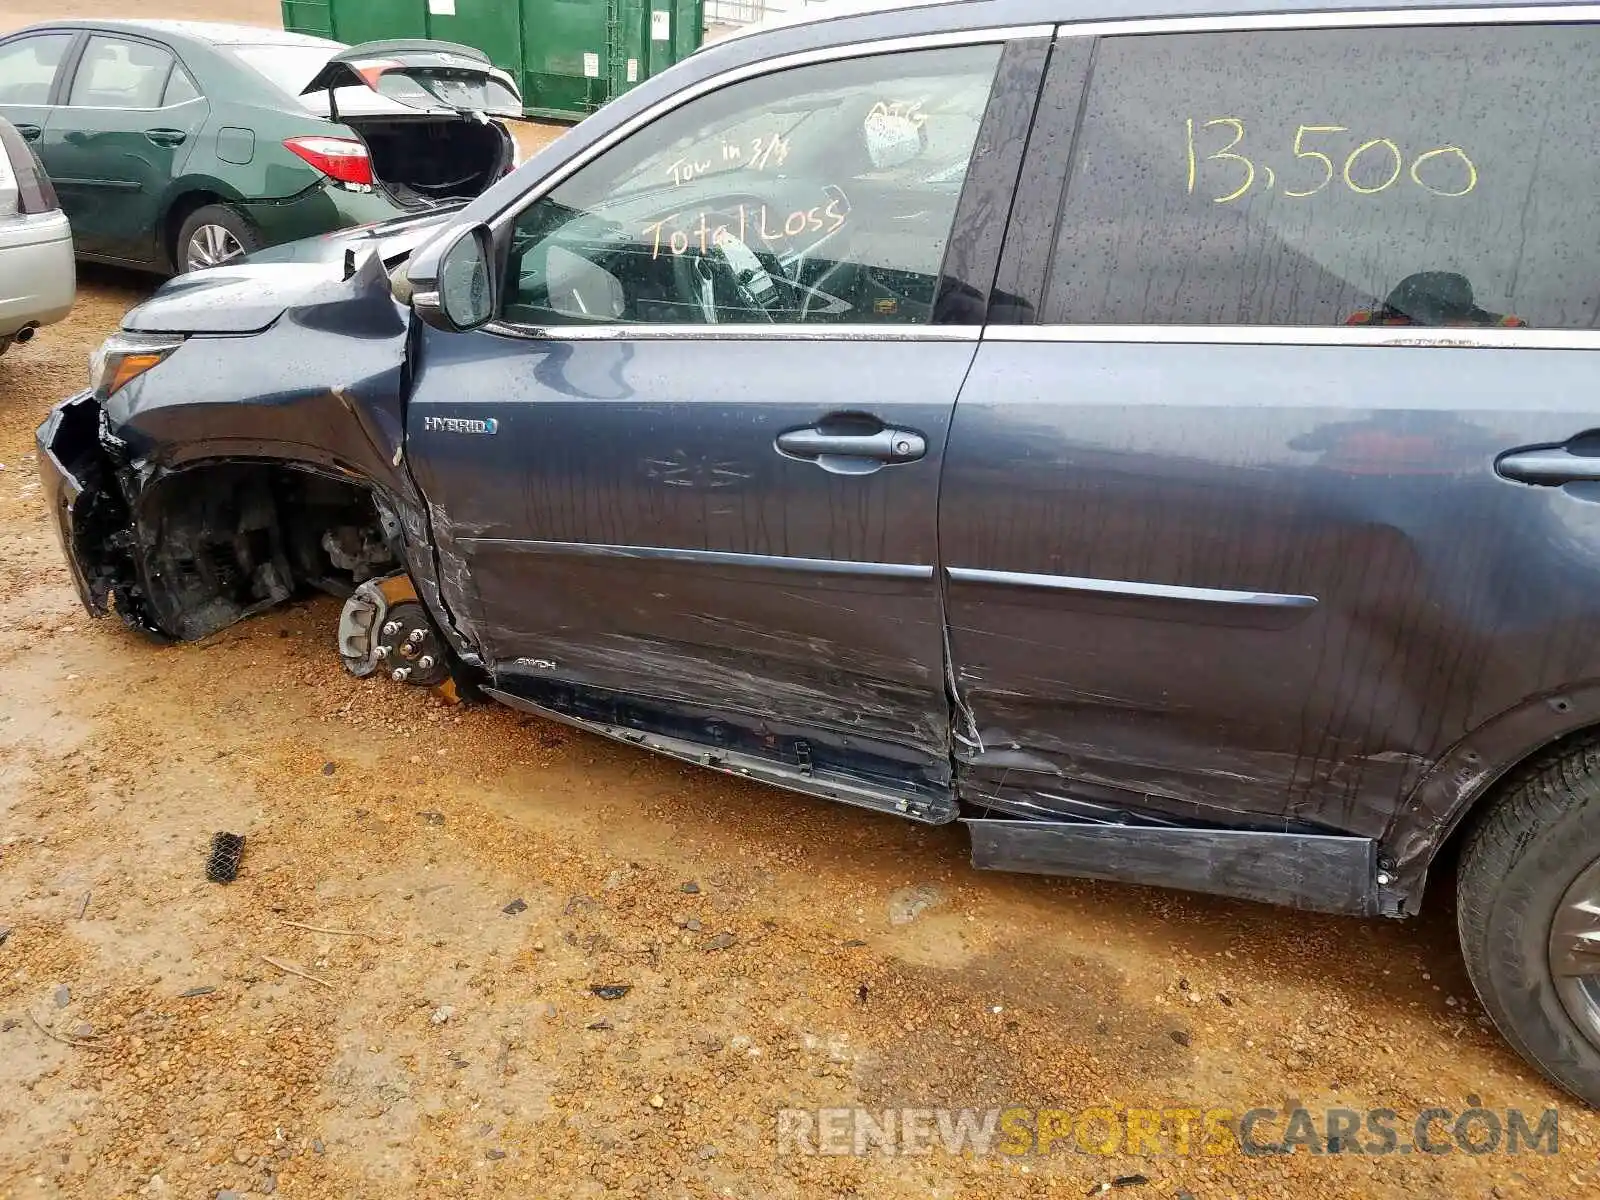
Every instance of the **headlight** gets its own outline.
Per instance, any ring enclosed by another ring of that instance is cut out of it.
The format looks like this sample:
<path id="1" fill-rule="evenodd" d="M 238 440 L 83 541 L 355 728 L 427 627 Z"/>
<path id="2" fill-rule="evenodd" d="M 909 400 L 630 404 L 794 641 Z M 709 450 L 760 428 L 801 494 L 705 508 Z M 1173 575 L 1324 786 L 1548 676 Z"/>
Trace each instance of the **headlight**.
<path id="1" fill-rule="evenodd" d="M 178 335 L 144 334 L 119 332 L 111 337 L 90 357 L 90 382 L 96 398 L 103 402 L 136 378 L 158 365 L 183 344 L 184 339 Z"/>

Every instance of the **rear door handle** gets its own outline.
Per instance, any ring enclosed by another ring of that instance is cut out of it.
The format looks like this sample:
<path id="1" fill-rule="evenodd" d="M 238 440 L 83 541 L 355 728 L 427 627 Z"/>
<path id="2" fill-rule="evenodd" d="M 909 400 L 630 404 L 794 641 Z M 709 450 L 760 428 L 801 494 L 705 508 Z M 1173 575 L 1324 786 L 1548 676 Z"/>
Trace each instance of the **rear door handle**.
<path id="1" fill-rule="evenodd" d="M 886 465 L 916 461 L 926 454 L 926 439 L 913 431 L 885 427 L 870 433 L 840 433 L 813 426 L 780 434 L 775 441 L 776 448 L 786 456 L 812 462 L 832 472 L 844 474 L 863 474 L 875 471 Z"/>
<path id="2" fill-rule="evenodd" d="M 42 127 L 31 124 L 21 124 L 14 126 L 26 142 L 33 142 L 38 141 L 42 134 Z"/>
<path id="3" fill-rule="evenodd" d="M 1564 447 L 1553 447 L 1515 452 L 1502 457 L 1497 464 L 1497 472 L 1506 478 L 1533 485 L 1562 486 L 1569 483 L 1600 480 L 1600 456 L 1576 454 Z"/>
<path id="4" fill-rule="evenodd" d="M 188 134 L 185 130 L 166 128 L 156 128 L 145 131 L 144 136 L 154 145 L 170 148 L 182 145 L 187 139 Z"/>

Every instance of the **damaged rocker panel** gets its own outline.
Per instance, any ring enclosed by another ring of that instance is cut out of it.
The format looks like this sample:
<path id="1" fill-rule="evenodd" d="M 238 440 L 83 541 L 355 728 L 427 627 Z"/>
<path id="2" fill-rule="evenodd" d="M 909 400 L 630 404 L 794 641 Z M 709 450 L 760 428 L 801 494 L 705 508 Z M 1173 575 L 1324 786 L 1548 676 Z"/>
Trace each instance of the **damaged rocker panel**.
<path id="1" fill-rule="evenodd" d="M 624 744 L 649 749 L 676 759 L 803 794 L 904 817 L 926 824 L 945 824 L 957 818 L 957 808 L 953 799 L 914 795 L 900 788 L 872 786 L 858 779 L 789 765 L 737 751 L 710 748 L 703 744 L 571 715 L 495 687 L 485 687 L 483 693 L 511 707 L 593 733 Z"/>

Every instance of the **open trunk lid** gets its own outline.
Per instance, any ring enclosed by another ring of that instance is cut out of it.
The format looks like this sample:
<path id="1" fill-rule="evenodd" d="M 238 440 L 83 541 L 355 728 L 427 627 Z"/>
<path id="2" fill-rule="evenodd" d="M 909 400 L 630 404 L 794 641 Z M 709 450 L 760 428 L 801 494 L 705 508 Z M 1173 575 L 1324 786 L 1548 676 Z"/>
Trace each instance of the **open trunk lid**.
<path id="1" fill-rule="evenodd" d="M 331 116 L 336 120 L 361 115 L 396 115 L 405 110 L 428 116 L 461 116 L 473 114 L 520 119 L 523 115 L 523 100 L 511 76 L 495 67 L 481 50 L 437 40 L 409 39 L 363 43 L 335 54 L 303 89 L 302 96 L 328 92 Z"/>

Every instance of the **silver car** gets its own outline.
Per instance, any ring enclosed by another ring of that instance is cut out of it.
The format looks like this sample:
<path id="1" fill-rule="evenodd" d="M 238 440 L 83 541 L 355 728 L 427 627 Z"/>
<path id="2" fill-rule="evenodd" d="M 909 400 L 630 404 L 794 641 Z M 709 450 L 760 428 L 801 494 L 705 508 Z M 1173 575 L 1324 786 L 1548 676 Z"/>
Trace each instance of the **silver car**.
<path id="1" fill-rule="evenodd" d="M 37 328 L 59 321 L 69 313 L 75 297 L 76 278 L 70 225 L 59 204 L 52 184 L 21 134 L 5 120 L 0 118 L 0 354 L 4 354 L 13 343 L 29 341 Z"/>

